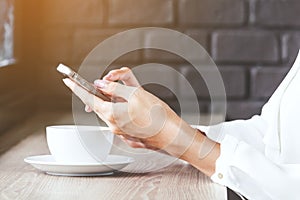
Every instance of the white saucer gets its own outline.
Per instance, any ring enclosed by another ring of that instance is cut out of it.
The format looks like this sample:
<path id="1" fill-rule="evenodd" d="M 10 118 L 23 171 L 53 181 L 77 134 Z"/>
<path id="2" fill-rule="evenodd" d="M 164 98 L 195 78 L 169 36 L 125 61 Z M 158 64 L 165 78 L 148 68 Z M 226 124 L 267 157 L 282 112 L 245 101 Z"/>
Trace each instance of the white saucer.
<path id="1" fill-rule="evenodd" d="M 35 156 L 28 157 L 24 159 L 25 162 L 30 164 L 34 167 L 46 173 L 51 175 L 70 176 L 98 176 L 111 175 L 114 171 L 118 171 L 126 166 L 130 163 L 134 162 L 134 158 L 124 156 L 116 155 L 109 155 L 106 161 L 102 163 L 63 163 L 55 161 L 52 155 L 41 155 Z"/>

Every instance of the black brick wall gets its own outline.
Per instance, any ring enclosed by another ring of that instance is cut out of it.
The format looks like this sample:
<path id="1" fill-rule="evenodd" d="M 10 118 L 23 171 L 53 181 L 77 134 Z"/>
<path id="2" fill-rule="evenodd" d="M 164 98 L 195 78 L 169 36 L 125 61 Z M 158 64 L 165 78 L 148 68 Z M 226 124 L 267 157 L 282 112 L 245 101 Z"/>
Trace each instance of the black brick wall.
<path id="1" fill-rule="evenodd" d="M 41 87 L 40 98 L 44 100 L 42 106 L 54 106 L 67 105 L 64 100 L 69 101 L 70 95 L 66 95 L 67 91 L 62 88 L 59 75 L 52 70 L 58 62 L 64 62 L 73 66 L 79 66 L 83 58 L 93 47 L 106 38 L 118 32 L 131 28 L 149 26 L 167 27 L 188 34 L 204 46 L 218 66 L 223 77 L 228 99 L 228 119 L 247 118 L 259 112 L 262 106 L 273 92 L 290 68 L 300 46 L 300 0 L 294 0 L 146 0 L 87 0 L 83 1 L 75 0 L 46 0 L 43 4 L 41 24 L 41 53 L 40 68 L 41 73 L 40 80 Z M 121 63 L 132 66 L 153 61 L 170 65 L 190 78 L 201 103 L 202 110 L 209 111 L 210 106 L 207 92 L 202 80 L 198 77 L 194 77 L 190 66 L 177 56 L 165 52 L 153 51 L 141 51 L 131 53 L 123 58 Z M 175 102 L 175 97 L 170 91 L 166 92 L 156 86 L 148 88 L 153 92 L 171 104 Z M 180 90 L 180 80 L 177 81 L 175 90 Z M 151 34 L 147 39 L 151 42 Z M 163 70 L 158 73 L 164 74 Z M 169 82 L 173 81 L 171 76 Z"/>

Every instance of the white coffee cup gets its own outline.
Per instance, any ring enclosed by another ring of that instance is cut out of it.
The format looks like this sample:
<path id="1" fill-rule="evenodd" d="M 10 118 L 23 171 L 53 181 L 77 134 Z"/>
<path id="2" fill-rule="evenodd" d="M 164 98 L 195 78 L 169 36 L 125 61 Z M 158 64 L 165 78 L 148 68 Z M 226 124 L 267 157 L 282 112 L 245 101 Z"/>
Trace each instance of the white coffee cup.
<path id="1" fill-rule="evenodd" d="M 46 133 L 47 141 L 50 152 L 54 158 L 57 162 L 70 163 L 100 163 L 105 161 L 111 149 L 114 135 L 109 129 L 108 127 L 94 126 L 88 126 L 66 125 L 60 125 L 56 126 L 50 126 L 46 127 Z"/>

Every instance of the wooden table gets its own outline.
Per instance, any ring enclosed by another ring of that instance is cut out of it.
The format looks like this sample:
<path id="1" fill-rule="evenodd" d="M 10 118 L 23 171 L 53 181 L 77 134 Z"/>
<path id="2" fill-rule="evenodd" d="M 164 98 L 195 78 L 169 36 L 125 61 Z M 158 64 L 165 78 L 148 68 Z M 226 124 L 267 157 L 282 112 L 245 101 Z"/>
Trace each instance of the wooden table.
<path id="1" fill-rule="evenodd" d="M 41 122 L 41 116 L 36 116 L 33 120 L 29 121 L 19 128 L 12 130 L 10 134 L 23 132 L 29 136 L 8 150 L 0 156 L 0 199 L 73 199 L 172 199 L 186 199 L 221 200 L 226 199 L 226 188 L 211 182 L 209 178 L 188 164 L 180 160 L 176 160 L 167 166 L 158 170 L 145 173 L 138 173 L 118 172 L 111 176 L 93 177 L 63 177 L 47 175 L 35 169 L 22 161 L 25 157 L 33 155 L 48 154 L 48 149 L 46 144 L 44 127 L 50 123 Z M 71 115 L 60 115 L 60 118 L 51 116 L 52 124 L 66 124 L 71 122 Z M 128 169 L 133 166 L 136 171 L 136 166 L 144 166 L 143 161 L 138 159 L 131 167 L 129 164 Z M 0 137 L 0 146 L 3 145 L 4 137 L 7 141 L 9 136 Z M 147 159 L 147 162 L 151 162 L 155 164 L 156 161 Z M 47 117 L 43 117 L 47 122 L 51 121 Z"/>

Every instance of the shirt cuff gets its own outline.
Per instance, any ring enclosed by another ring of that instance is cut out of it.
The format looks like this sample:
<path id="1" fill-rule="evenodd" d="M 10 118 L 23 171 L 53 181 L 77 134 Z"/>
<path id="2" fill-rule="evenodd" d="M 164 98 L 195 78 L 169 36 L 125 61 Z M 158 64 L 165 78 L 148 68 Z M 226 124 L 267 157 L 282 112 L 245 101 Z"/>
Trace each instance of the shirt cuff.
<path id="1" fill-rule="evenodd" d="M 219 143 L 224 139 L 225 135 L 225 131 L 223 129 L 225 125 L 225 123 L 220 123 L 220 124 L 209 126 L 195 125 L 191 125 L 192 127 L 197 129 L 205 133 L 206 136 L 210 139 L 214 141 Z"/>
<path id="2" fill-rule="evenodd" d="M 235 137 L 228 135 L 226 135 L 224 139 L 221 141 L 220 150 L 220 155 L 218 159 L 216 161 L 215 168 L 215 172 L 211 177 L 212 181 L 213 181 L 222 185 L 226 185 L 227 186 L 232 184 L 230 183 L 236 182 L 234 176 L 229 172 L 232 170 L 229 170 L 231 165 L 233 162 L 235 152 L 238 146 L 239 142 Z"/>

